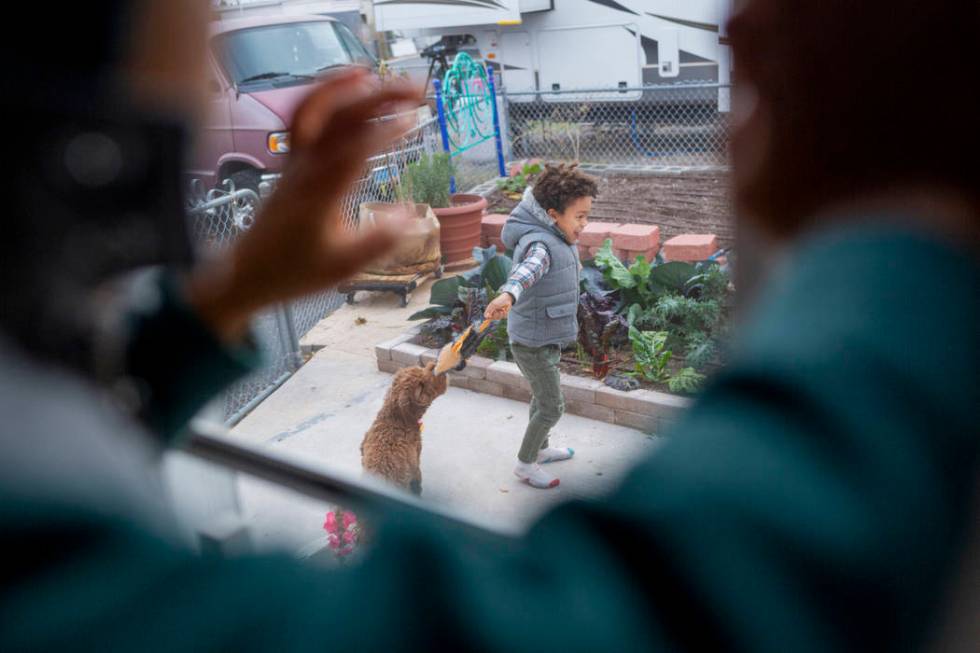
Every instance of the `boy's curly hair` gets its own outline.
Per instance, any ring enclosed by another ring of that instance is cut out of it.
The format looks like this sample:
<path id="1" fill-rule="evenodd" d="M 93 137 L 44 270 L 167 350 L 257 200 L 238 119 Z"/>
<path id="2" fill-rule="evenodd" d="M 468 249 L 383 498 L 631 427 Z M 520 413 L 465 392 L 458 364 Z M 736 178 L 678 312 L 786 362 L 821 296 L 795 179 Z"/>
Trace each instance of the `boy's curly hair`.
<path id="1" fill-rule="evenodd" d="M 572 201 L 586 196 L 597 197 L 598 188 L 596 179 L 584 173 L 577 169 L 577 163 L 563 163 L 555 165 L 546 164 L 544 172 L 535 181 L 532 193 L 535 199 L 544 210 L 553 209 L 562 214 Z"/>

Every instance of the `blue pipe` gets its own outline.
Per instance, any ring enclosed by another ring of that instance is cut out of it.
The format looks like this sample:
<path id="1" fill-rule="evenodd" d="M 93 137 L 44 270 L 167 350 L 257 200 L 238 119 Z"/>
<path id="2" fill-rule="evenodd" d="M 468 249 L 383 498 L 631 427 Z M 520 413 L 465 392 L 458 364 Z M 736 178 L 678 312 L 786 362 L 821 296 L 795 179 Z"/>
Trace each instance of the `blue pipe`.
<path id="1" fill-rule="evenodd" d="M 498 167 L 499 176 L 503 177 L 507 176 L 505 166 L 502 146 L 502 142 L 497 103 L 497 98 L 495 90 L 495 78 L 494 71 L 491 65 L 487 64 L 488 81 L 492 106 L 492 114 L 495 142 Z"/>
<path id="2" fill-rule="evenodd" d="M 437 114 L 443 148 L 444 152 L 451 155 L 450 145 L 449 140 L 441 88 L 442 84 L 441 80 L 435 79 L 433 83 L 436 99 Z M 450 176 L 450 193 L 455 193 L 456 189 L 455 176 Z"/>

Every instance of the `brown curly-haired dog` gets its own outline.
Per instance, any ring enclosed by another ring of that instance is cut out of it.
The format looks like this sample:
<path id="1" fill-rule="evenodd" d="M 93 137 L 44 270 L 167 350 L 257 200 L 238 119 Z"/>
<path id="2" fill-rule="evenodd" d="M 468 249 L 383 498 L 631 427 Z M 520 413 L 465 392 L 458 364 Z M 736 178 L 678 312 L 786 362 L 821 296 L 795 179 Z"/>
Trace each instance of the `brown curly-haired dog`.
<path id="1" fill-rule="evenodd" d="M 431 403 L 447 389 L 447 375 L 433 375 L 434 363 L 430 363 L 423 367 L 403 368 L 396 373 L 383 405 L 361 443 L 362 465 L 364 470 L 384 478 L 390 482 L 416 494 L 421 494 L 421 478 L 420 459 L 422 444 L 422 417 Z"/>

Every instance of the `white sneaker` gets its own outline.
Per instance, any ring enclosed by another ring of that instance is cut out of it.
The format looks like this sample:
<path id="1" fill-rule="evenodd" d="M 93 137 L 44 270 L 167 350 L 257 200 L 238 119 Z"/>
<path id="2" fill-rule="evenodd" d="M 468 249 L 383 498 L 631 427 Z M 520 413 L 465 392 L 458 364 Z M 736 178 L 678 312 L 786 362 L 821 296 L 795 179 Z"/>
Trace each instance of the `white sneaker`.
<path id="1" fill-rule="evenodd" d="M 561 481 L 557 478 L 551 476 L 542 469 L 538 463 L 527 463 L 519 462 L 514 471 L 515 475 L 520 479 L 533 487 L 540 489 L 550 489 L 558 486 Z"/>
<path id="2" fill-rule="evenodd" d="M 574 449 L 569 447 L 565 448 L 557 448 L 549 447 L 538 451 L 537 462 L 539 464 L 544 464 L 571 459 L 574 455 Z"/>

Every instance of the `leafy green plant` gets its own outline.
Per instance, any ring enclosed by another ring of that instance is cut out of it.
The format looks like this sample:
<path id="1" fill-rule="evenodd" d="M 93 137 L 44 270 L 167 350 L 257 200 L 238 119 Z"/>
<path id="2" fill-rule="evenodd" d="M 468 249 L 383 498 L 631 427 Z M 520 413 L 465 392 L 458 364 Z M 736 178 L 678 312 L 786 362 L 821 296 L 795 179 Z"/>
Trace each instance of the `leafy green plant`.
<path id="1" fill-rule="evenodd" d="M 522 193 L 535 176 L 541 173 L 543 169 L 540 163 L 527 163 L 522 166 L 520 171 L 517 175 L 503 179 L 497 181 L 497 188 L 508 193 Z"/>
<path id="2" fill-rule="evenodd" d="M 691 367 L 686 367 L 673 374 L 668 381 L 668 388 L 671 392 L 692 394 L 700 388 L 705 379 L 704 375 L 699 373 Z"/>
<path id="3" fill-rule="evenodd" d="M 495 360 L 508 360 L 512 357 L 510 353 L 509 338 L 507 328 L 507 320 L 503 317 L 495 326 L 491 327 L 493 329 L 478 346 L 477 353 L 485 357 Z"/>
<path id="4" fill-rule="evenodd" d="M 634 359 L 635 373 L 650 381 L 659 382 L 666 381 L 669 376 L 667 367 L 672 355 L 671 350 L 667 348 L 667 341 L 669 334 L 665 331 L 652 331 L 639 329 L 636 325 L 642 311 L 640 304 L 635 304 L 630 307 L 627 320 L 628 324 L 628 335 L 632 348 Z"/>
<path id="5" fill-rule="evenodd" d="M 447 208 L 450 203 L 450 181 L 453 174 L 453 167 L 449 154 L 445 153 L 439 153 L 430 155 L 424 155 L 417 161 L 406 166 L 402 179 L 402 193 L 416 203 L 423 203 L 435 208 Z"/>
<path id="6" fill-rule="evenodd" d="M 616 313 L 617 306 L 614 298 L 602 295 L 594 295 L 584 291 L 580 296 L 577 315 L 579 327 L 578 334 L 578 345 L 581 351 L 591 359 L 591 370 L 594 378 L 603 379 L 609 372 L 609 349 L 615 337 L 625 329 L 626 325 L 622 317 Z"/>
<path id="7" fill-rule="evenodd" d="M 473 248 L 473 255 L 480 265 L 457 276 L 442 279 L 434 283 L 430 292 L 430 306 L 409 316 L 408 320 L 430 320 L 420 327 L 423 332 L 444 343 L 453 339 L 474 321 L 480 321 L 490 298 L 496 295 L 498 288 L 505 282 L 512 264 L 510 257 L 496 253 L 495 246 L 487 248 Z M 492 339 L 498 344 L 507 340 L 506 324 L 497 324 L 495 331 L 482 342 L 480 346 L 494 347 L 485 343 Z"/>
<path id="8" fill-rule="evenodd" d="M 508 360 L 512 358 L 510 350 L 507 319 L 503 318 L 490 328 L 491 330 L 479 344 L 476 351 L 483 356 L 495 360 Z M 488 303 L 498 296 L 499 292 L 490 290 L 491 283 L 487 280 L 487 295 Z M 486 309 L 484 304 L 478 319 L 483 320 L 482 312 Z M 491 276 L 495 273 L 489 269 L 485 274 Z M 505 260 L 506 257 L 499 257 Z M 503 283 L 502 281 L 497 287 Z"/>
<path id="9" fill-rule="evenodd" d="M 659 264 L 649 262 L 642 254 L 628 267 L 612 252 L 612 240 L 608 238 L 595 256 L 594 261 L 596 268 L 602 271 L 604 279 L 611 289 L 620 292 L 625 306 L 638 303 L 645 307 L 650 305 L 660 296 L 671 293 L 682 294 L 689 281 L 698 275 L 698 269 L 692 264 L 678 261 Z"/>
<path id="10" fill-rule="evenodd" d="M 716 352 L 716 345 L 714 339 L 701 332 L 698 332 L 689 338 L 687 344 L 687 351 L 685 357 L 685 362 L 697 370 L 701 370 L 714 359 Z"/>
<path id="11" fill-rule="evenodd" d="M 641 331 L 635 327 L 629 327 L 629 335 L 634 357 L 635 371 L 649 381 L 660 382 L 667 380 L 669 376 L 667 366 L 673 353 L 666 346 L 668 333 L 664 331 Z"/>
<path id="12" fill-rule="evenodd" d="M 497 253 L 495 245 L 488 248 L 473 248 L 473 256 L 479 262 L 478 266 L 459 275 L 442 279 L 433 284 L 430 293 L 430 306 L 411 315 L 408 319 L 413 320 L 429 319 L 452 314 L 454 309 L 464 305 L 469 301 L 480 298 L 475 296 L 469 291 L 473 289 L 495 292 L 507 279 L 512 263 L 509 257 Z M 482 301 L 487 300 L 485 293 Z"/>
<path id="13" fill-rule="evenodd" d="M 703 300 L 712 299 L 721 301 L 727 293 L 729 282 L 728 274 L 724 272 L 721 266 L 713 262 L 702 262 L 695 265 L 699 273 L 686 282 L 684 295 L 696 299 Z"/>

